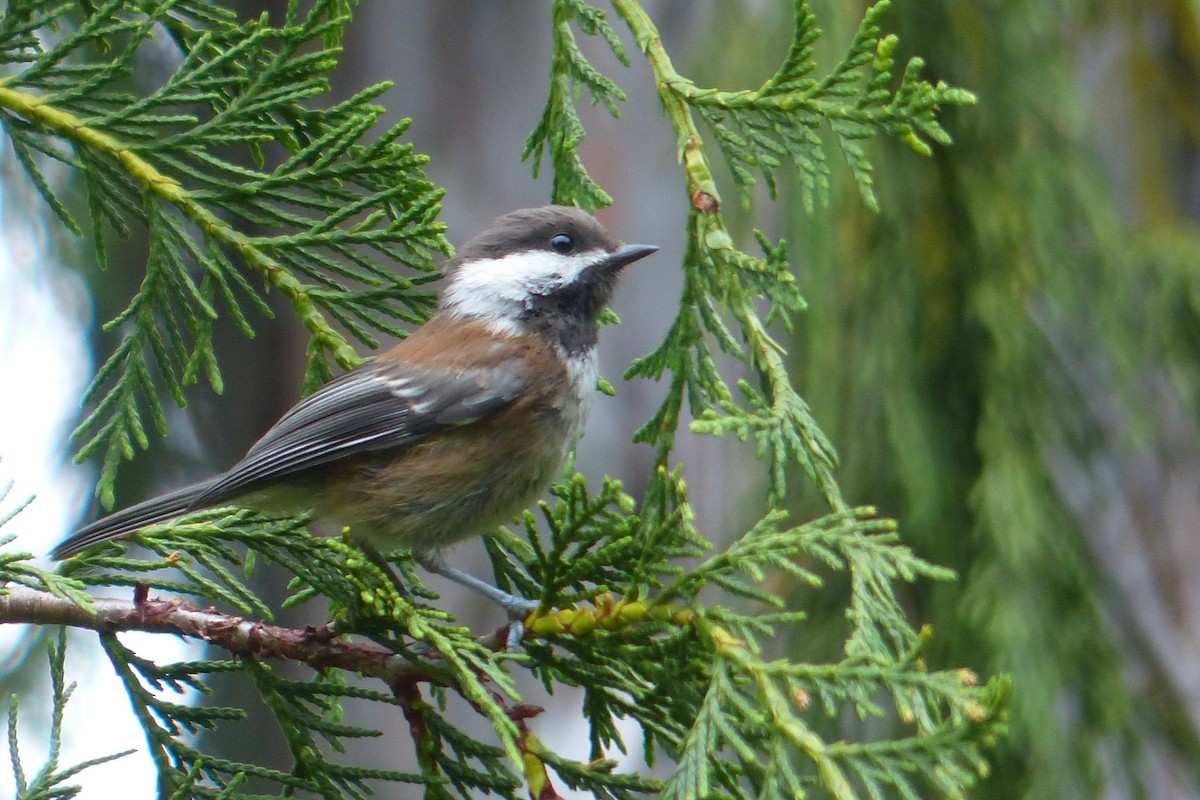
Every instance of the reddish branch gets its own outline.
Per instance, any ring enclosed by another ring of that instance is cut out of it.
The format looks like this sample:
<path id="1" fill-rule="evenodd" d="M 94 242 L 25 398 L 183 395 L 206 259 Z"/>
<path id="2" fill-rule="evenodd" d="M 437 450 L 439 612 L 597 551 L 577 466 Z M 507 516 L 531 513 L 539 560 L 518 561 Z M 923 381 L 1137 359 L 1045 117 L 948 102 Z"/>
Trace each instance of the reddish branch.
<path id="1" fill-rule="evenodd" d="M 328 630 L 309 627 L 301 630 L 250 620 L 209 609 L 201 609 L 181 599 L 139 598 L 134 602 L 112 599 L 95 599 L 89 611 L 68 599 L 22 587 L 10 587 L 0 597 L 0 623 L 27 623 L 45 625 L 61 625 L 104 632 L 138 631 L 173 634 L 205 641 L 236 654 L 250 654 L 264 659 L 287 660 L 304 663 L 315 669 L 342 669 L 381 679 L 392 687 L 408 682 L 442 679 L 434 671 L 373 642 L 340 639 Z M 498 637 L 494 634 L 487 637 L 488 642 Z"/>

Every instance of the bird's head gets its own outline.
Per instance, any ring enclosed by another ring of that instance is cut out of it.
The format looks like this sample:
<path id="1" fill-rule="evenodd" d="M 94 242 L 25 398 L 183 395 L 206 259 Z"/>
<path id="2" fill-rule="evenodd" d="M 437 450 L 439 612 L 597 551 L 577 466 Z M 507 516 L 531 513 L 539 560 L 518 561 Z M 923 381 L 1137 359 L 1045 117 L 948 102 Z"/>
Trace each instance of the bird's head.
<path id="1" fill-rule="evenodd" d="M 580 209 L 561 205 L 515 211 L 498 218 L 494 225 L 462 246 L 448 266 L 449 278 L 439 306 L 445 315 L 479 320 L 496 331 L 512 335 L 543 335 L 570 355 L 595 344 L 597 316 L 608 301 L 622 268 L 658 250 L 655 246 L 619 243 L 595 218 Z"/>

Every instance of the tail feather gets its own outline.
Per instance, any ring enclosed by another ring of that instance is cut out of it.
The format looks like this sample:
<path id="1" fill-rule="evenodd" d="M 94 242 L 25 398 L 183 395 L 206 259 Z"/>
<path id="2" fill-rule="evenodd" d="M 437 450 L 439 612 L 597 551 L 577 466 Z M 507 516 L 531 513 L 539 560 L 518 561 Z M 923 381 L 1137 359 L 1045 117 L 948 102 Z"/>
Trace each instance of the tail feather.
<path id="1" fill-rule="evenodd" d="M 208 491 L 215 482 L 215 477 L 150 499 L 113 513 L 84 526 L 56 547 L 51 554 L 52 559 L 60 560 L 70 557 L 100 542 L 125 537 L 147 526 L 169 520 L 191 511 L 193 502 Z"/>

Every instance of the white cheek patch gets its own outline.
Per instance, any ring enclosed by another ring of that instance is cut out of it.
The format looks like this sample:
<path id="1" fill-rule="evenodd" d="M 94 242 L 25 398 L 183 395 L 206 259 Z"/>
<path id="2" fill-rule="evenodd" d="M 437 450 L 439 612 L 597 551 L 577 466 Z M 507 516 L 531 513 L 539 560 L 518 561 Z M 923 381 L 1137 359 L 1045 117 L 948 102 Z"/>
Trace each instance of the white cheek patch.
<path id="1" fill-rule="evenodd" d="M 453 313 L 479 318 L 491 324 L 496 330 L 508 333 L 518 333 L 517 321 L 535 296 L 548 294 L 579 279 L 584 270 L 607 257 L 607 251 L 596 250 L 566 255 L 544 250 L 528 250 L 493 259 L 477 259 L 463 263 L 451 277 L 442 299 L 442 308 Z"/>

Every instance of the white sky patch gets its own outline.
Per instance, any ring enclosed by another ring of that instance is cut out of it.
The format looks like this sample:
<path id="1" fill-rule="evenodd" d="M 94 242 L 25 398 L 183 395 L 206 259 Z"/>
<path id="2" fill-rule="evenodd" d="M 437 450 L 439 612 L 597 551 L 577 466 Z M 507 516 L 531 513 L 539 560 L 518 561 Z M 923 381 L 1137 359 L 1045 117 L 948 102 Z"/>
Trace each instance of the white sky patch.
<path id="1" fill-rule="evenodd" d="M 556 691 L 553 705 L 548 704 L 548 713 L 536 717 L 529 722 L 531 728 L 543 742 L 553 743 L 553 750 L 558 756 L 586 763 L 591 760 L 588 722 L 577 713 L 578 701 L 582 699 L 582 692 L 573 688 Z M 637 721 L 629 717 L 618 717 L 616 721 L 617 730 L 625 748 L 624 754 L 614 743 L 604 748 L 603 756 L 616 762 L 615 772 L 619 774 L 662 775 L 663 769 L 653 770 L 647 767 L 643 754 L 644 735 Z M 595 796 L 590 792 L 572 789 L 551 769 L 551 782 L 555 790 L 567 800 L 594 800 Z"/>
<path id="2" fill-rule="evenodd" d="M 86 289 L 76 275 L 49 262 L 35 218 L 5 216 L 5 198 L 0 198 L 0 376 L 0 487 L 13 484 L 6 500 L 0 502 L 0 515 L 10 512 L 31 496 L 36 498 L 0 531 L 18 536 L 7 548 L 35 553 L 40 566 L 50 566 L 45 554 L 73 527 L 90 498 L 95 470 L 70 464 L 69 433 L 79 416 L 79 402 L 94 367 L 85 338 L 92 312 Z M 83 789 L 83 797 L 152 797 L 155 793 L 155 775 L 144 740 L 125 693 L 92 635 L 77 633 L 69 637 L 65 678 L 80 684 L 67 707 L 61 767 L 131 748 L 139 752 L 115 762 L 90 769 L 73 778 Z M 49 694 L 20 697 L 20 742 L 23 766 L 30 777 L 42 767 L 47 753 Z M 160 663 L 198 656 L 199 650 L 169 636 L 122 635 L 124 645 Z M 27 626 L 0 626 L 0 670 L 25 653 L 32 632 Z M 48 676 L 45 654 L 34 651 L 29 668 Z M 0 786 L 13 785 L 8 766 L 0 771 Z M 9 693 L 0 685 L 0 701 L 6 711 Z"/>

